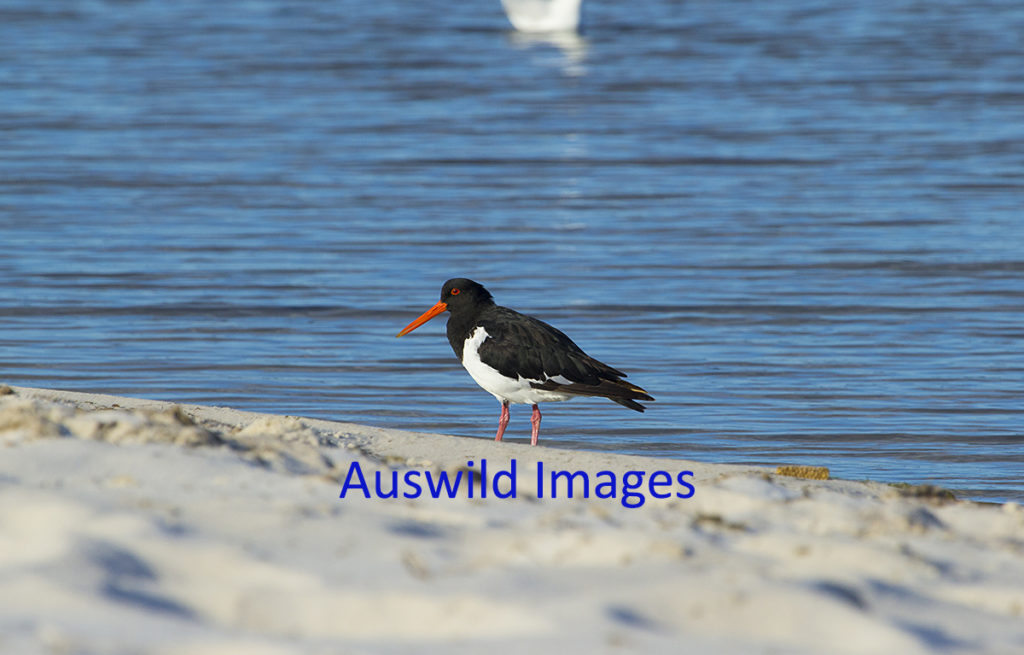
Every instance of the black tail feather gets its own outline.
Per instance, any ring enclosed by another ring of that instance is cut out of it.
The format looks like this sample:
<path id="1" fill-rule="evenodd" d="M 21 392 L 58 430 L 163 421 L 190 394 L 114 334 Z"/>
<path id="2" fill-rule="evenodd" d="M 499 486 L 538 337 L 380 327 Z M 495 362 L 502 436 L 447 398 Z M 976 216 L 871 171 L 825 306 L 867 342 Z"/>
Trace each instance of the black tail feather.
<path id="1" fill-rule="evenodd" d="M 610 400 L 630 409 L 640 412 L 644 412 L 646 408 L 642 405 L 634 400 L 630 399 L 610 397 Z M 648 396 L 642 399 L 654 401 L 653 397 Z"/>
<path id="2" fill-rule="evenodd" d="M 604 397 L 630 409 L 643 413 L 647 409 L 636 400 L 652 401 L 656 400 L 643 389 L 624 380 L 612 380 L 606 379 L 595 385 L 580 383 L 562 384 L 549 380 L 543 384 L 534 384 L 534 388 L 563 392 L 581 396 Z"/>

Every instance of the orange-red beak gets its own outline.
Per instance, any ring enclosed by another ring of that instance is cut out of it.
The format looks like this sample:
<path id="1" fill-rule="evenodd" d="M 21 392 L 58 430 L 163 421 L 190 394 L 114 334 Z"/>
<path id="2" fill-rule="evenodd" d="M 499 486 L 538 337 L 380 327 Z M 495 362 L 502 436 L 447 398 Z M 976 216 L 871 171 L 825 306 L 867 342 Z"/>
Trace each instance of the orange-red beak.
<path id="1" fill-rule="evenodd" d="M 447 310 L 447 303 L 440 301 L 412 322 L 396 335 L 396 339 L 414 330 L 436 316 Z"/>

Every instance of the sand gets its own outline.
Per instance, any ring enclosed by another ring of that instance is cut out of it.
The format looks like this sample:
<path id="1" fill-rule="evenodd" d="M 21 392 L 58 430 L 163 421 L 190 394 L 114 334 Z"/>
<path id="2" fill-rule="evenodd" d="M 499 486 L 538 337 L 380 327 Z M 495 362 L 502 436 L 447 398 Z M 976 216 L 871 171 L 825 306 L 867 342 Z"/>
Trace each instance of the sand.
<path id="1" fill-rule="evenodd" d="M 351 424 L 108 396 L 14 387 L 0 398 L 0 653 L 457 653 L 487 650 L 550 653 L 1024 653 L 1024 511 L 1018 506 L 959 502 L 929 490 L 779 475 L 771 469 L 560 450 L 507 442 L 404 432 Z M 463 472 L 457 497 L 431 497 L 426 479 Z M 566 476 L 556 478 L 558 498 L 551 498 L 551 471 L 575 474 L 574 498 L 567 498 Z M 489 472 L 470 498 L 466 480 L 477 480 L 484 459 Z M 398 485 L 399 498 L 381 498 L 374 487 L 379 473 L 383 493 Z M 371 499 L 357 486 L 361 473 Z"/>

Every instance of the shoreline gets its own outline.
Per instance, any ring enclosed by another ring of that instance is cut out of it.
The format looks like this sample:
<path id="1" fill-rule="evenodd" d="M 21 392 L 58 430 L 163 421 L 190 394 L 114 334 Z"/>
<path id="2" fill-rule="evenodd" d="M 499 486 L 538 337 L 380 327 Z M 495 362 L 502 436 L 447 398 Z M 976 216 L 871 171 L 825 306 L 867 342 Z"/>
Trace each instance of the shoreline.
<path id="1" fill-rule="evenodd" d="M 425 467 L 453 471 L 467 468 L 467 463 L 489 458 L 493 461 L 515 458 L 521 467 L 520 473 L 535 476 L 538 461 L 559 470 L 598 472 L 606 469 L 620 473 L 633 470 L 654 471 L 676 468 L 692 472 L 695 485 L 729 476 L 756 476 L 792 488 L 830 488 L 881 495 L 919 495 L 925 498 L 956 499 L 947 491 L 932 485 L 894 484 L 869 480 L 847 480 L 828 477 L 827 468 L 781 465 L 777 467 L 704 462 L 674 458 L 559 448 L 483 438 L 408 431 L 347 422 L 248 411 L 219 406 L 210 406 L 140 398 L 49 389 L 10 386 L 21 397 L 68 404 L 80 410 L 97 411 L 116 409 L 162 413 L 181 411 L 191 421 L 214 430 L 231 431 L 239 426 L 263 423 L 278 424 L 270 429 L 297 430 L 300 425 L 318 435 L 320 449 L 326 454 L 340 447 L 356 451 L 369 460 L 395 466 Z M 316 468 L 316 472 L 342 483 L 345 472 L 324 465 Z M 826 471 L 824 480 L 812 477 L 819 470 Z M 785 469 L 797 472 L 783 475 L 778 472 Z M 310 452 L 305 452 L 307 458 L 317 458 Z M 955 499 L 973 504 L 979 501 Z M 809 476 L 802 472 L 815 468 Z M 268 448 L 267 442 L 257 448 Z M 236 445 L 236 449 L 249 447 Z"/>
<path id="2" fill-rule="evenodd" d="M 572 467 L 582 460 L 588 468 L 606 467 L 613 470 L 638 469 L 656 470 L 672 463 L 678 463 L 693 471 L 697 480 L 712 479 L 720 475 L 748 474 L 769 476 L 783 480 L 790 478 L 814 480 L 799 471 L 824 468 L 792 465 L 764 466 L 707 462 L 660 456 L 650 456 L 552 447 L 541 444 L 537 446 L 511 441 L 495 442 L 489 438 L 460 436 L 412 431 L 339 421 L 239 410 L 229 407 L 201 405 L 113 395 L 9 385 L 11 390 L 24 397 L 69 404 L 84 410 L 119 409 L 164 412 L 179 408 L 198 423 L 216 427 L 229 427 L 269 417 L 287 421 L 300 421 L 310 428 L 328 435 L 329 445 L 361 449 L 367 456 L 395 462 L 405 460 L 413 464 L 457 467 L 476 457 L 506 457 L 515 455 L 518 459 L 535 463 L 538 459 L 564 467 Z M 867 480 L 849 480 L 827 477 L 824 481 L 840 485 L 865 485 L 879 492 L 901 487 L 941 493 L 943 489 L 928 484 L 890 483 Z M 796 470 L 797 474 L 781 474 L 780 469 Z M 963 499 L 963 502 L 983 502 Z"/>
<path id="3" fill-rule="evenodd" d="M 1019 505 L 952 500 L 921 486 L 907 490 L 884 483 L 787 477 L 767 468 L 550 448 L 484 439 L 406 432 L 356 424 L 96 394 L 15 387 L 0 397 L 0 496 L 0 543 L 11 545 L 0 559 L 0 646 L 25 652 L 49 648 L 167 653 L 239 651 L 265 653 L 350 652 L 465 652 L 510 639 L 538 650 L 655 651 L 737 652 L 1007 652 L 1024 647 L 1024 515 Z M 441 472 L 468 481 L 456 494 L 422 492 Z M 537 493 L 539 472 L 563 471 L 559 498 Z M 367 495 L 356 485 L 339 497 L 356 468 L 366 479 Z M 398 498 L 378 497 L 402 484 Z"/>

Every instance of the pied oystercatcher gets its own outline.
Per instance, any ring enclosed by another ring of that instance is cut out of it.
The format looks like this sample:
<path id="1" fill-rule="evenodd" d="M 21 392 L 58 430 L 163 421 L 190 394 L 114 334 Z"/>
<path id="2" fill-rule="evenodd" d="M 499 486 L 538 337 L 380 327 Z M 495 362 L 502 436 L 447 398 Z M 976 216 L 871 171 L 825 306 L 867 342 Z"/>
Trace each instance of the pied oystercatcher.
<path id="1" fill-rule="evenodd" d="M 500 401 L 501 409 L 496 441 L 500 441 L 509 421 L 509 403 L 532 403 L 532 446 L 537 444 L 541 416 L 537 402 L 564 401 L 576 396 L 605 397 L 628 408 L 642 412 L 646 408 L 636 400 L 654 401 L 645 390 L 622 379 L 627 375 L 589 356 L 561 331 L 537 319 L 496 304 L 492 296 L 481 284 L 468 279 L 449 279 L 442 288 L 440 301 L 403 329 L 397 336 L 402 337 L 446 310 L 451 314 L 447 324 L 447 337 L 456 355 L 476 382 Z"/>

